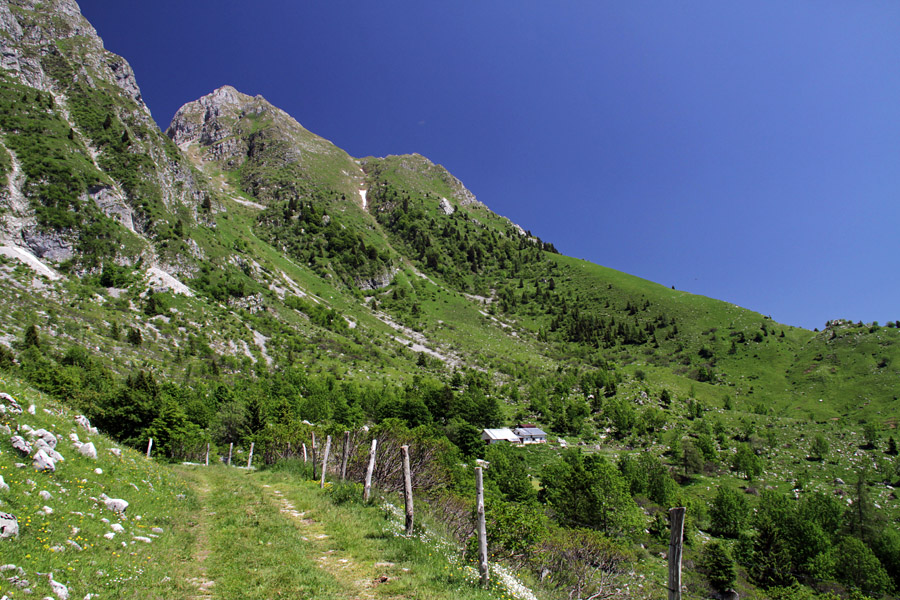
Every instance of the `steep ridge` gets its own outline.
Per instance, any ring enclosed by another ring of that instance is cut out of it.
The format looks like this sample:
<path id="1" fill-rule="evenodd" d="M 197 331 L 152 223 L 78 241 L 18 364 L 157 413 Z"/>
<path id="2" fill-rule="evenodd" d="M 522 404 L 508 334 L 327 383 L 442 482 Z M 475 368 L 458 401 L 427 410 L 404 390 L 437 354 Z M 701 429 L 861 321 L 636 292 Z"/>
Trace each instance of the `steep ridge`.
<path id="1" fill-rule="evenodd" d="M 82 17 L 75 1 L 36 2 L 24 0 L 0 3 L 0 52 L 2 56 L 3 145 L 13 161 L 6 191 L 0 191 L 0 206 L 7 207 L 2 229 L 6 242 L 25 247 L 39 258 L 56 263 L 70 261 L 91 268 L 107 260 L 132 263 L 143 255 L 155 260 L 157 251 L 164 266 L 177 260 L 180 248 L 169 248 L 164 244 L 180 219 L 187 226 L 202 220 L 197 210 L 209 197 L 188 163 L 155 126 L 127 60 L 106 50 L 92 26 Z"/>

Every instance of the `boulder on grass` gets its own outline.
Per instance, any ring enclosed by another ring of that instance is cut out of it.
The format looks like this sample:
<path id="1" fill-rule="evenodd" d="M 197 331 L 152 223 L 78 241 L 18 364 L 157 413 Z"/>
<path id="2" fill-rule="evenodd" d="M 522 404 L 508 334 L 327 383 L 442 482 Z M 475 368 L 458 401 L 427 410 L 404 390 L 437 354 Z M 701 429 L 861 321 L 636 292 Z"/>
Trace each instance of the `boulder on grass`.
<path id="1" fill-rule="evenodd" d="M 30 454 L 32 450 L 32 447 L 30 443 L 26 441 L 23 437 L 16 435 L 11 438 L 10 441 L 14 449 L 15 449 L 24 454 Z"/>
<path id="2" fill-rule="evenodd" d="M 33 457 L 33 464 L 34 468 L 43 471 L 48 471 L 55 472 L 55 461 L 46 453 L 44 449 L 40 449 Z"/>
<path id="3" fill-rule="evenodd" d="M 0 539 L 14 537 L 18 535 L 18 522 L 16 517 L 9 513 L 0 512 Z"/>
<path id="4" fill-rule="evenodd" d="M 81 454 L 89 458 L 93 459 L 97 459 L 97 452 L 95 446 L 91 441 L 87 443 L 83 444 L 77 449 Z"/>

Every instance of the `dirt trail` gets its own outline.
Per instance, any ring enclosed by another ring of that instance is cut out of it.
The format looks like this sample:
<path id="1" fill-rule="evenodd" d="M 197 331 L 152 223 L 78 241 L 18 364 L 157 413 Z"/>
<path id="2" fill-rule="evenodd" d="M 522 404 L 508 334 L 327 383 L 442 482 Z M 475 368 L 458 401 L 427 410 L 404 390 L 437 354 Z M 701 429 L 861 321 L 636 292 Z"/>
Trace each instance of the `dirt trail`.
<path id="1" fill-rule="evenodd" d="M 197 575 L 186 580 L 197 588 L 197 595 L 193 596 L 193 600 L 208 600 L 213 598 L 211 589 L 215 586 L 215 582 L 207 578 L 206 561 L 211 552 L 209 541 L 209 517 L 216 515 L 208 510 L 208 498 L 211 490 L 205 473 L 198 472 L 196 492 L 201 506 L 198 512 L 197 531 L 197 535 L 192 561 L 197 570 Z"/>
<path id="2" fill-rule="evenodd" d="M 281 490 L 269 485 L 263 485 L 268 496 L 279 507 L 279 512 L 292 522 L 304 539 L 310 543 L 309 554 L 320 567 L 348 587 L 348 598 L 374 600 L 375 596 L 374 588 L 381 583 L 387 582 L 389 578 L 385 575 L 372 576 L 373 570 L 393 567 L 394 563 L 382 563 L 368 564 L 360 562 L 351 555 L 335 547 L 324 523 L 317 518 L 314 510 L 299 511 L 290 500 L 286 498 Z"/>

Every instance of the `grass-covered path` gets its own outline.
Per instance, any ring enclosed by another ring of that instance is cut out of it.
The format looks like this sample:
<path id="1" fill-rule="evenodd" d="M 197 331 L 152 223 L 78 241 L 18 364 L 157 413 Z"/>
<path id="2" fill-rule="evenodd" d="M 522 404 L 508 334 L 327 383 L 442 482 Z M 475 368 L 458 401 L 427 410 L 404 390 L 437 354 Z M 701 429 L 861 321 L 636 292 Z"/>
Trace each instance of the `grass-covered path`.
<path id="1" fill-rule="evenodd" d="M 316 483 L 286 472 L 249 472 L 235 467 L 176 467 L 197 493 L 197 507 L 186 527 L 192 531 L 191 565 L 185 579 L 195 598 L 250 599 L 258 598 L 353 599 L 403 598 L 442 599 L 503 597 L 501 590 L 480 590 L 466 569 L 451 563 L 434 542 L 399 535 L 399 521 L 388 512 L 353 501 L 334 503 L 335 495 L 319 489 Z"/>

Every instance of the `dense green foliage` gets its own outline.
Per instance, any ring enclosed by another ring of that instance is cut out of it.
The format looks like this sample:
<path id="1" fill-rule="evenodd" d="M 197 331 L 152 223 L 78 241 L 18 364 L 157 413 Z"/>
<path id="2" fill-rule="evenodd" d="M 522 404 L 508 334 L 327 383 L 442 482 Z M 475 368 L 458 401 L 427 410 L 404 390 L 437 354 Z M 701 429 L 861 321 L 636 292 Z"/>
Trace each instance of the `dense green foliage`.
<path id="1" fill-rule="evenodd" d="M 317 193 L 311 201 L 299 202 L 296 197 L 289 201 L 277 204 L 260 215 L 258 229 L 262 236 L 281 248 L 290 256 L 303 264 L 307 264 L 316 272 L 323 276 L 334 274 L 348 287 L 357 287 L 360 281 L 387 275 L 392 267 L 392 259 L 387 251 L 367 242 L 361 233 L 343 223 L 339 212 L 332 214 L 327 214 L 328 207 L 336 205 L 325 200 L 325 196 Z"/>

